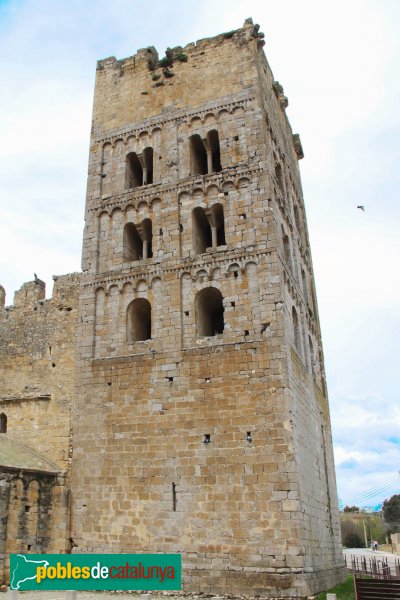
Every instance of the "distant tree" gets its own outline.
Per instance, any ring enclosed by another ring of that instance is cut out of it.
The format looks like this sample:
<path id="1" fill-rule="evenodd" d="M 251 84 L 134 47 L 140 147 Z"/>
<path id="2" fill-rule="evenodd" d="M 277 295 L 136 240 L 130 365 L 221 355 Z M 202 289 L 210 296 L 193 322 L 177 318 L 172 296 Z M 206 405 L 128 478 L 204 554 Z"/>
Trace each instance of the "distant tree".
<path id="1" fill-rule="evenodd" d="M 346 505 L 343 510 L 343 512 L 360 512 L 360 508 L 356 506 L 350 506 Z"/>
<path id="2" fill-rule="evenodd" d="M 345 547 L 350 548 L 360 548 L 365 547 L 365 545 L 362 540 L 358 534 L 354 532 L 349 532 L 343 539 L 343 543 Z"/>
<path id="3" fill-rule="evenodd" d="M 364 547 L 365 545 L 363 541 L 363 526 L 362 521 L 353 519 L 350 514 L 347 516 L 341 515 L 340 521 L 341 529 L 341 533 L 343 545 L 347 547 Z"/>
<path id="4" fill-rule="evenodd" d="M 400 531 L 400 494 L 396 494 L 389 499 L 384 501 L 382 507 L 385 522 L 387 525 L 389 533 L 396 533 Z"/>

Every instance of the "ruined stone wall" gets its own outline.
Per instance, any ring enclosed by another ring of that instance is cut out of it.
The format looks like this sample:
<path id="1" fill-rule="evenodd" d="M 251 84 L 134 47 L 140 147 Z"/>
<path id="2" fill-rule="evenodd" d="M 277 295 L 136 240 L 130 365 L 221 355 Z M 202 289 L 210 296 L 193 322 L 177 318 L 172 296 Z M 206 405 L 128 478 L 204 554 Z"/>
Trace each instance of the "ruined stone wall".
<path id="1" fill-rule="evenodd" d="M 70 551 L 69 530 L 69 511 L 70 505 L 69 490 L 63 475 L 17 471 L 0 467 L 0 585 L 9 583 L 9 561 L 11 553 L 64 553 Z"/>
<path id="2" fill-rule="evenodd" d="M 15 295 L 14 305 L 0 309 L 0 370 L 2 385 L 0 400 L 0 412 L 7 415 L 7 434 L 14 439 L 26 444 L 58 465 L 61 471 L 68 470 L 70 446 L 70 416 L 75 384 L 74 376 L 77 317 L 77 301 L 79 285 L 79 274 L 61 276 L 55 281 L 52 298 L 45 301 L 44 284 L 39 281 L 26 283 Z"/>
<path id="3" fill-rule="evenodd" d="M 185 589 L 210 593 L 254 594 L 302 597 L 341 578 L 336 516 L 332 510 L 336 493 L 332 476 L 333 462 L 321 356 L 314 360 L 304 342 L 309 336 L 316 351 L 319 347 L 319 330 L 313 291 L 313 279 L 297 159 L 303 155 L 298 137 L 293 137 L 283 110 L 286 103 L 282 89 L 275 84 L 263 54 L 260 34 L 249 21 L 241 30 L 184 47 L 167 69 L 157 66 L 153 47 L 125 60 L 106 59 L 98 64 L 89 168 L 78 335 L 77 394 L 74 416 L 72 535 L 78 551 L 115 551 L 182 552 Z M 214 167 L 195 171 L 202 159 L 193 152 L 192 135 L 212 146 L 212 131 L 218 131 L 220 169 Z M 224 327 L 214 335 L 204 333 L 203 313 L 218 309 L 215 298 L 222 298 Z M 127 176 L 130 154 L 148 176 L 147 148 L 153 148 L 152 183 L 137 185 L 134 170 Z M 136 255 L 143 241 L 151 255 Z M 296 310 L 298 325 L 294 336 L 293 306 Z M 131 306 L 140 306 L 140 312 L 132 316 Z M 201 227 L 209 221 L 211 233 Z"/>
<path id="4" fill-rule="evenodd" d="M 46 300 L 44 283 L 37 279 L 22 286 L 15 296 L 13 305 L 0 309 L 0 369 L 2 385 L 0 400 L 0 413 L 6 416 L 7 430 L 3 434 L 24 445 L 52 463 L 60 471 L 49 473 L 18 468 L 18 456 L 15 463 L 5 464 L 1 456 L 0 485 L 1 490 L 0 515 L 0 584 L 8 581 L 9 553 L 65 552 L 70 550 L 69 533 L 70 520 L 68 479 L 72 447 L 71 426 L 71 411 L 75 390 L 75 353 L 77 322 L 77 304 L 80 274 L 72 274 L 56 278 L 51 299 Z"/>

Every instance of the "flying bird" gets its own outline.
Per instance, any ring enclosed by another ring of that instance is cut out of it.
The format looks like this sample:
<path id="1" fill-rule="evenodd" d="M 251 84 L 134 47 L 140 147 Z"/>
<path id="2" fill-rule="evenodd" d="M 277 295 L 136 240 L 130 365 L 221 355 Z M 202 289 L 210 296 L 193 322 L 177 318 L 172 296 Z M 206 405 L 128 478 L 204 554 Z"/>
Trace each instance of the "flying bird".
<path id="1" fill-rule="evenodd" d="M 357 209 L 361 209 L 364 213 L 365 211 L 365 207 L 363 205 L 359 205 L 358 207 L 357 205 Z"/>

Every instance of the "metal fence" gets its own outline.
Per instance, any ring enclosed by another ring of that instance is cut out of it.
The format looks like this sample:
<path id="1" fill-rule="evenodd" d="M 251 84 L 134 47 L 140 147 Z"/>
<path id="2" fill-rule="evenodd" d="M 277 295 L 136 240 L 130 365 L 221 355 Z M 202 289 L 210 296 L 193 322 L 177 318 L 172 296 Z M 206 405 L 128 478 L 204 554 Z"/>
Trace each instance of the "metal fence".
<path id="1" fill-rule="evenodd" d="M 347 568 L 353 572 L 356 576 L 360 576 L 364 575 L 369 576 L 375 579 L 394 580 L 400 579 L 400 558 L 382 556 L 378 558 L 374 556 L 372 557 L 351 555 L 345 557 Z"/>

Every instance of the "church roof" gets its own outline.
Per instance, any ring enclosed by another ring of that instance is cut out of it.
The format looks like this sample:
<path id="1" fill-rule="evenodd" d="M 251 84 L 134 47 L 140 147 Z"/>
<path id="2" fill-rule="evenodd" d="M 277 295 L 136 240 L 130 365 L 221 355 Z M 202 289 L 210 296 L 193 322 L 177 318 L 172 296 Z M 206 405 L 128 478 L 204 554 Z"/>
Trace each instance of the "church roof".
<path id="1" fill-rule="evenodd" d="M 0 468 L 3 467 L 7 469 L 40 472 L 55 475 L 61 471 L 55 464 L 51 462 L 29 447 L 13 439 L 7 434 L 0 434 Z"/>

